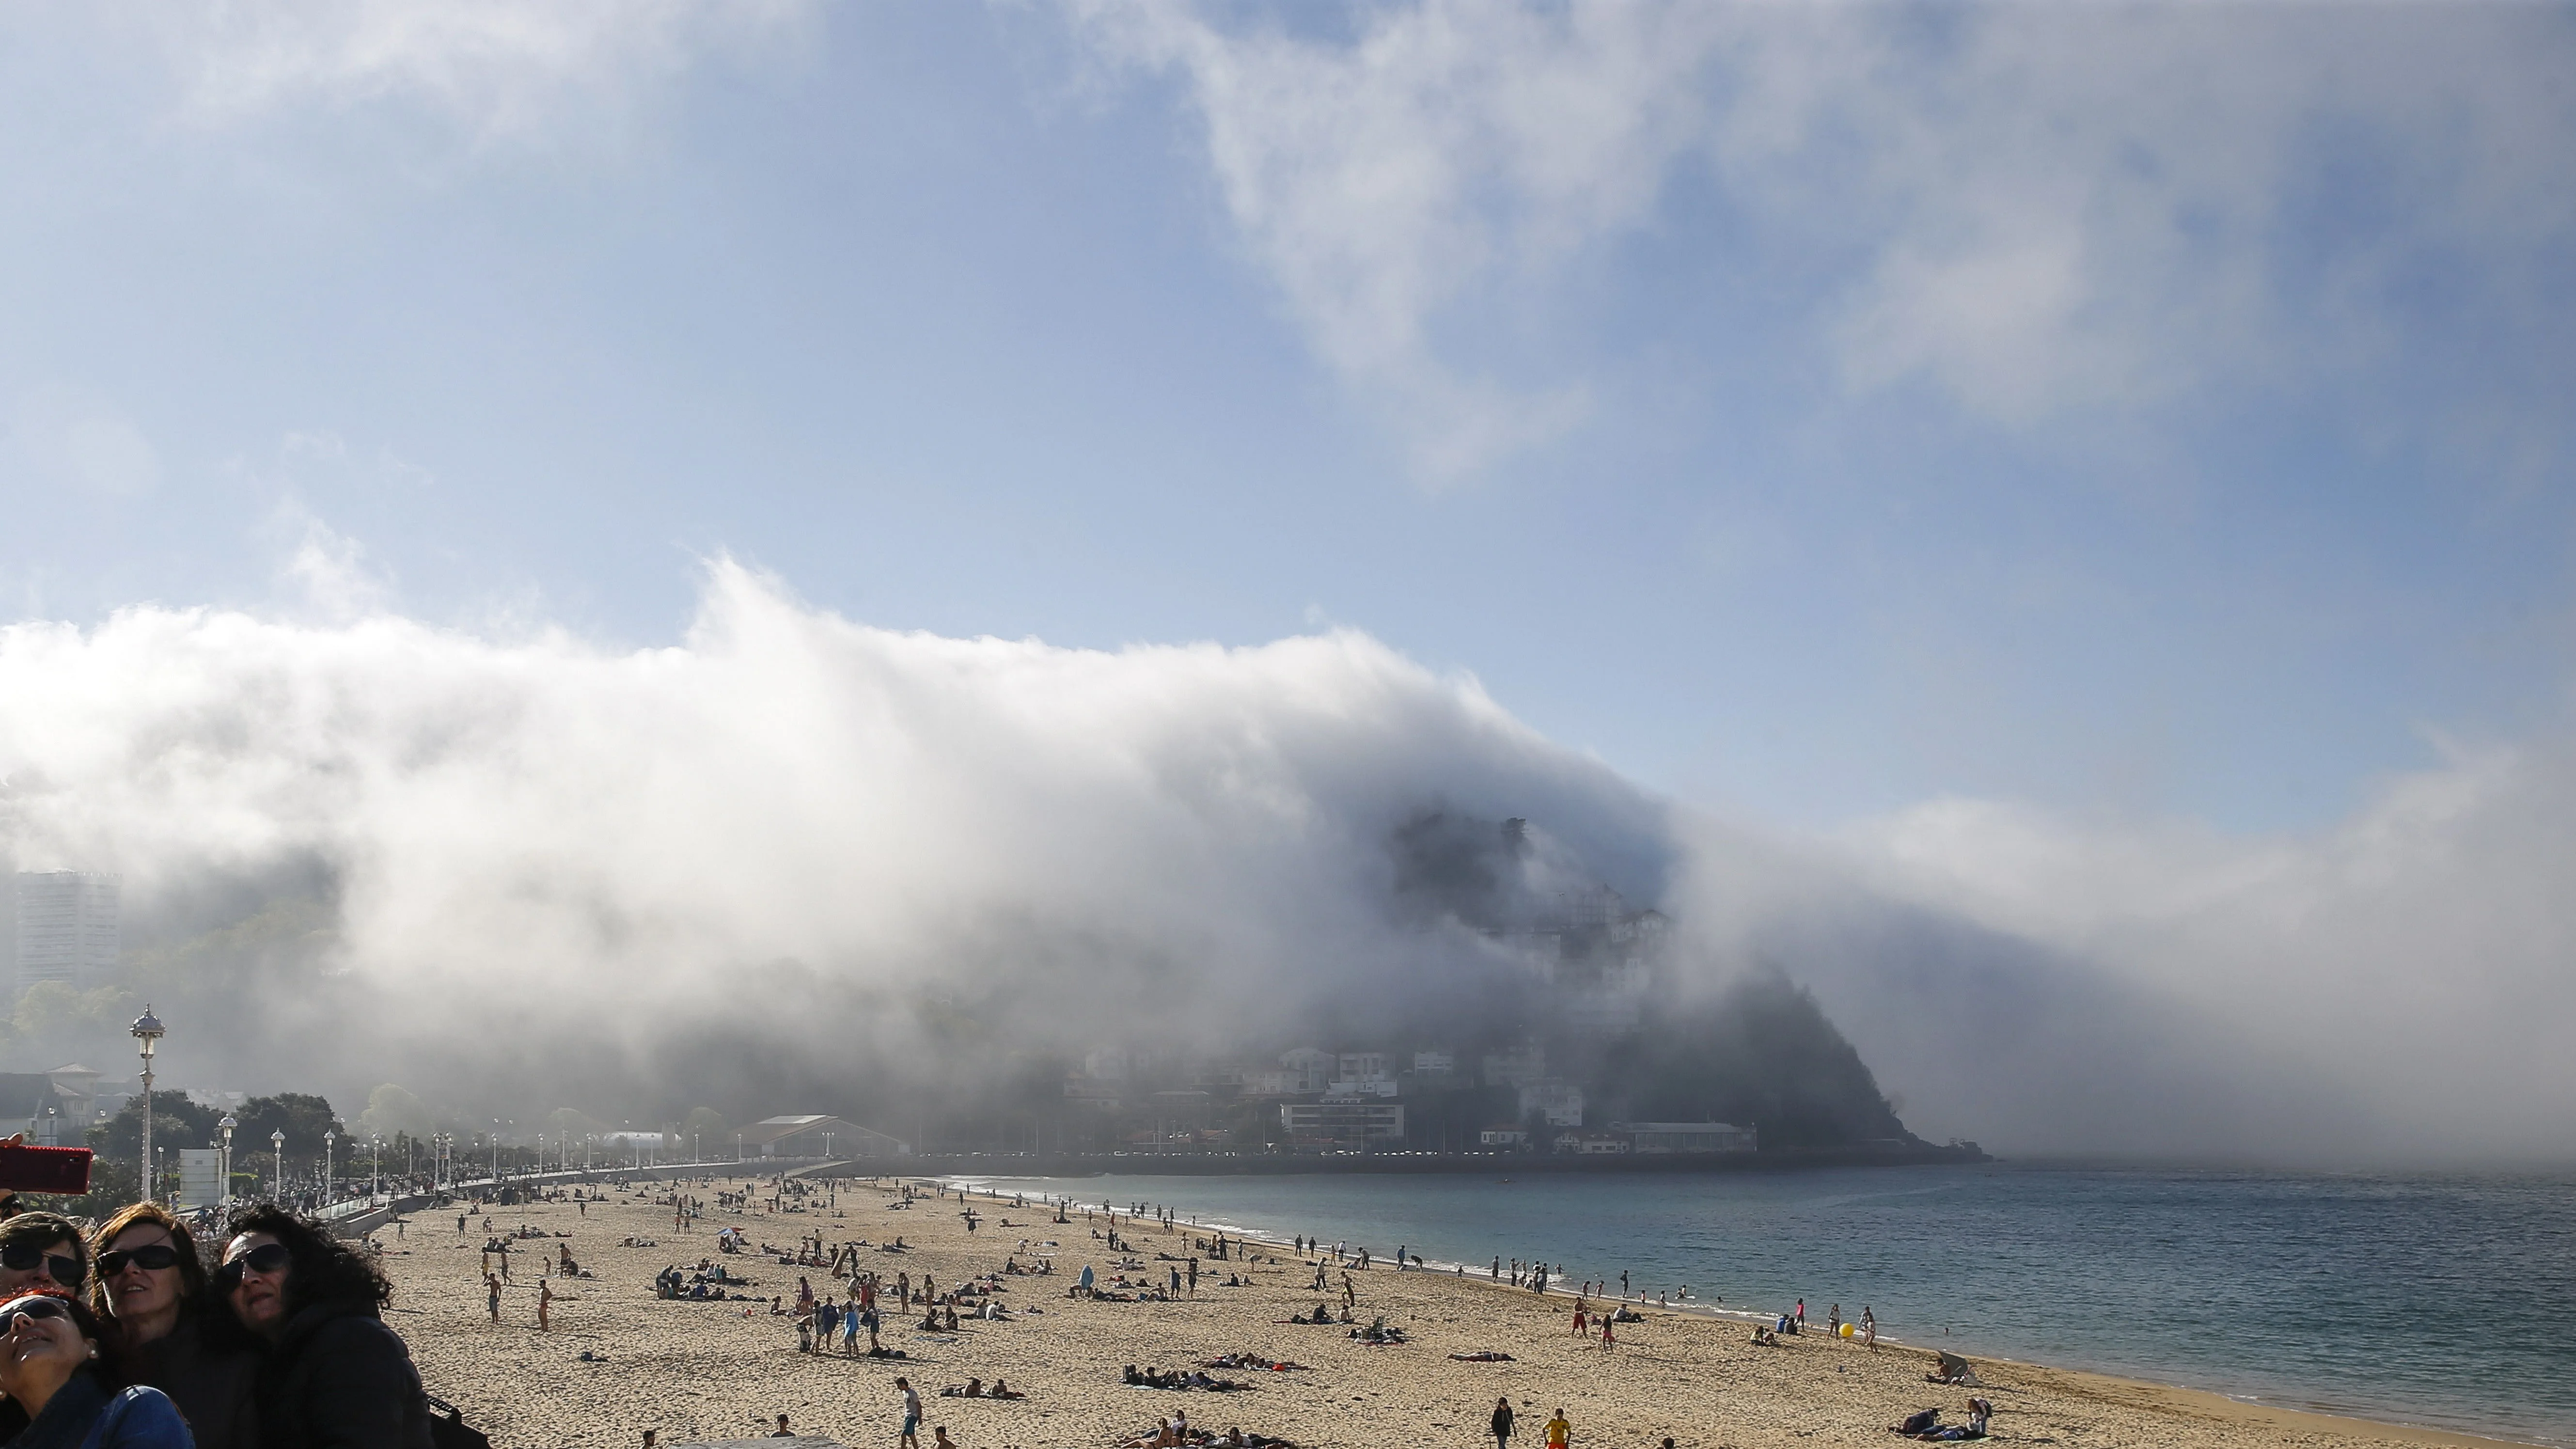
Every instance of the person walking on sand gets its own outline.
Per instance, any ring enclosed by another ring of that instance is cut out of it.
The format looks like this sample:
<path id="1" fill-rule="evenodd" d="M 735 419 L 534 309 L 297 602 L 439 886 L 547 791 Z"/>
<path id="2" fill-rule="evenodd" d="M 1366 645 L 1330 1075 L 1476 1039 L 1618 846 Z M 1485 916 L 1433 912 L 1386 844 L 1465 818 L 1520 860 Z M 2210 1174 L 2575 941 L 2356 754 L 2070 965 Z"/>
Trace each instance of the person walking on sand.
<path id="1" fill-rule="evenodd" d="M 554 1296 L 550 1280 L 541 1280 L 540 1294 L 538 1302 L 538 1325 L 541 1332 L 550 1331 L 550 1306 Z"/>
<path id="2" fill-rule="evenodd" d="M 1601 1345 L 1604 1350 L 1614 1350 L 1616 1345 L 1613 1323 L 1615 1315 L 1603 1315 L 1600 1319 L 1600 1337 Z"/>
<path id="3" fill-rule="evenodd" d="M 1508 1442 L 1512 1433 L 1515 1416 L 1508 1397 L 1499 1397 L 1491 1417 L 1491 1432 L 1496 1444 L 1496 1449 L 1508 1449 Z"/>
<path id="4" fill-rule="evenodd" d="M 1802 1296 L 1795 1304 L 1795 1318 L 1800 1331 L 1803 1332 L 1806 1320 L 1806 1306 Z"/>
<path id="5" fill-rule="evenodd" d="M 498 1312 L 501 1296 L 501 1285 L 497 1276 L 486 1272 L 487 1292 L 487 1308 L 491 1321 L 497 1324 L 499 1320 Z"/>
<path id="6" fill-rule="evenodd" d="M 1581 1337 L 1587 1336 L 1587 1316 L 1586 1301 L 1579 1297 L 1572 1316 L 1572 1332 L 1574 1336 Z"/>
<path id="7" fill-rule="evenodd" d="M 1861 1333 L 1865 1346 L 1874 1351 L 1876 1347 L 1876 1327 L 1873 1310 L 1865 1304 L 1861 1320 Z"/>
<path id="8" fill-rule="evenodd" d="M 921 1400 L 906 1378 L 899 1376 L 894 1380 L 895 1387 L 902 1391 L 903 1403 L 903 1421 L 898 1440 L 899 1449 L 919 1449 L 917 1430 L 922 1414 Z"/>
<path id="9" fill-rule="evenodd" d="M 1544 1427 L 1547 1449 L 1569 1449 L 1571 1428 L 1563 1409 L 1559 1406 Z"/>

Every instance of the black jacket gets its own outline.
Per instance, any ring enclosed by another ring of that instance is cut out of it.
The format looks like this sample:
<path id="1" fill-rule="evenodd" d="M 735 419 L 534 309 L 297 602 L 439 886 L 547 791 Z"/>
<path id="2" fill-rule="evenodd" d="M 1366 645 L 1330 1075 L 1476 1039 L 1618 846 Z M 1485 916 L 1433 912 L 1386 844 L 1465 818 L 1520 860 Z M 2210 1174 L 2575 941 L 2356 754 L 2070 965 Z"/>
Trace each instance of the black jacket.
<path id="1" fill-rule="evenodd" d="M 253 1401 L 260 1357 L 248 1345 L 208 1332 L 202 1318 L 185 1313 L 170 1333 L 147 1344 L 123 1348 L 119 1362 L 124 1381 L 156 1387 L 171 1399 L 188 1422 L 198 1449 L 259 1449 Z"/>
<path id="2" fill-rule="evenodd" d="M 258 1379 L 257 1410 L 262 1449 L 430 1449 L 430 1417 L 422 1382 L 400 1337 L 382 1321 L 372 1303 L 318 1304 L 296 1312 L 264 1362 Z"/>

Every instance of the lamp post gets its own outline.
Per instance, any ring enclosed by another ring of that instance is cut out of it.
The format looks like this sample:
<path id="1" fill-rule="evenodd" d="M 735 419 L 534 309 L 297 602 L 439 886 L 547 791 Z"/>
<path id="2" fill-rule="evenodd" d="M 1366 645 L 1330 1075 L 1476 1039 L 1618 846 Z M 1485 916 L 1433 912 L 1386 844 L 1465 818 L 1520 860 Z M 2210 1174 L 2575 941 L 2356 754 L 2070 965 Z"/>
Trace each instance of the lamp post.
<path id="1" fill-rule="evenodd" d="M 232 1138 L 238 1123 L 235 1117 L 228 1113 L 218 1121 L 220 1136 L 220 1161 L 223 1179 L 222 1202 L 228 1213 L 233 1201 L 232 1172 Z"/>
<path id="2" fill-rule="evenodd" d="M 327 1129 L 324 1135 L 325 1153 L 320 1189 L 320 1204 L 327 1206 L 331 1200 L 333 1169 L 333 1149 L 337 1133 Z"/>
<path id="3" fill-rule="evenodd" d="M 142 1066 L 141 1080 L 144 1104 L 141 1127 L 142 1200 L 148 1202 L 155 1200 L 154 1164 L 152 1142 L 153 1119 L 151 1093 L 153 1078 L 152 1064 L 157 1042 L 166 1033 L 163 1025 L 153 1014 L 148 1001 L 146 1011 L 131 1024 L 130 1033 L 139 1043 Z"/>
<path id="4" fill-rule="evenodd" d="M 282 1129 L 274 1129 L 271 1138 L 276 1160 L 273 1195 L 282 1198 L 285 1190 L 285 1181 L 283 1171 L 283 1147 L 285 1136 Z"/>

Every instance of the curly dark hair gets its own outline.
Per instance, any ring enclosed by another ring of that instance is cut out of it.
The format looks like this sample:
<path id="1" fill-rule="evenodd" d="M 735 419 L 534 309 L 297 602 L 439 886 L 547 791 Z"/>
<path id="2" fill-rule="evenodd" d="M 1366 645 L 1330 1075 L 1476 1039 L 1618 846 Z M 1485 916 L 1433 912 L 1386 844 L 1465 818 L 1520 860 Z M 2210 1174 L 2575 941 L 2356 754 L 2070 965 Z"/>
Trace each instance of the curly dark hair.
<path id="1" fill-rule="evenodd" d="M 223 1230 L 227 1246 L 244 1233 L 263 1232 L 275 1237 L 290 1250 L 290 1271 L 284 1287 L 285 1306 L 290 1315 L 307 1307 L 323 1303 L 362 1304 L 380 1308 L 391 1300 L 392 1286 L 371 1260 L 334 1236 L 328 1226 L 273 1203 L 261 1203 L 236 1212 Z M 224 1275 L 218 1274 L 218 1292 L 229 1292 Z"/>

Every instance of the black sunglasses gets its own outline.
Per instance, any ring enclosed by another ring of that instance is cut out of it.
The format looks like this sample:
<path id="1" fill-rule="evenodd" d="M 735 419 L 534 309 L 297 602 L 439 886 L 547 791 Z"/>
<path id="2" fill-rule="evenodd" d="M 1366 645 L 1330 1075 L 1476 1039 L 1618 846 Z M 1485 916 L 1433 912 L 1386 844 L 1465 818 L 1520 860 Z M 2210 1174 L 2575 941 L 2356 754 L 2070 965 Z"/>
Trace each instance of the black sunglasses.
<path id="1" fill-rule="evenodd" d="M 292 1253 L 285 1244 L 267 1243 L 252 1248 L 223 1264 L 216 1275 L 217 1292 L 227 1294 L 238 1285 L 246 1270 L 266 1274 L 274 1273 L 288 1264 Z"/>
<path id="2" fill-rule="evenodd" d="M 155 1243 L 128 1250 L 111 1250 L 100 1253 L 96 1261 L 102 1277 L 113 1277 L 120 1273 L 130 1264 L 152 1271 L 166 1270 L 177 1265 L 178 1255 L 174 1247 L 165 1243 Z"/>
<path id="3" fill-rule="evenodd" d="M 42 1320 L 69 1316 L 70 1309 L 64 1300 L 50 1296 L 34 1295 L 17 1300 L 0 1311 L 0 1335 L 5 1335 L 14 1329 L 16 1320 L 22 1317 Z"/>
<path id="4" fill-rule="evenodd" d="M 30 1271 L 42 1265 L 55 1282 L 67 1288 L 78 1289 L 85 1278 L 86 1270 L 80 1259 L 73 1256 L 49 1253 L 43 1245 L 13 1244 L 0 1248 L 0 1266 L 12 1271 Z"/>

